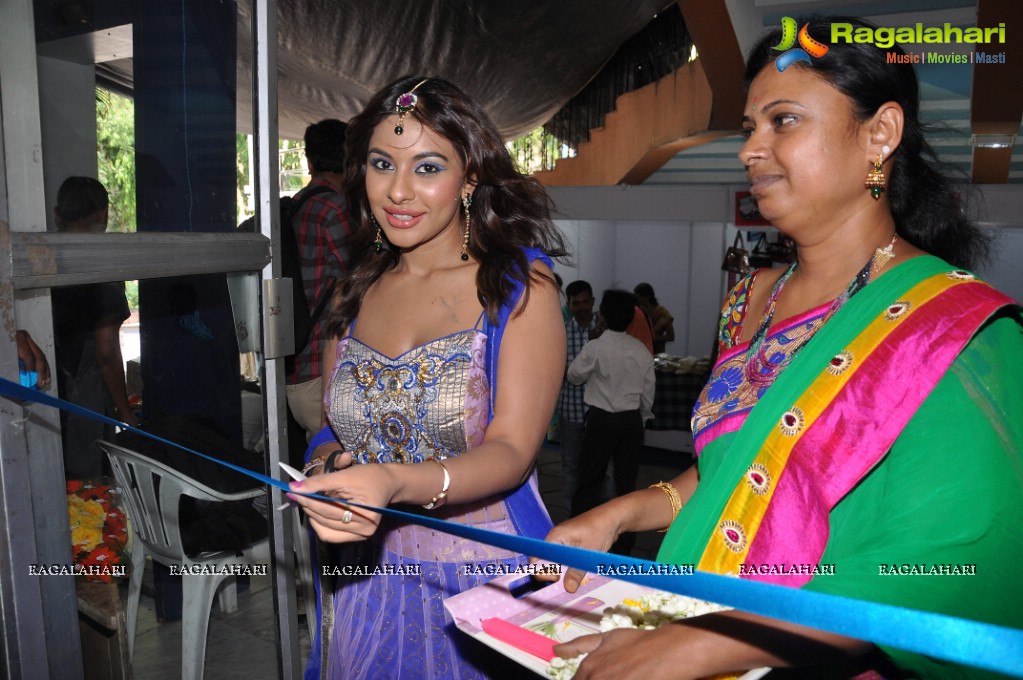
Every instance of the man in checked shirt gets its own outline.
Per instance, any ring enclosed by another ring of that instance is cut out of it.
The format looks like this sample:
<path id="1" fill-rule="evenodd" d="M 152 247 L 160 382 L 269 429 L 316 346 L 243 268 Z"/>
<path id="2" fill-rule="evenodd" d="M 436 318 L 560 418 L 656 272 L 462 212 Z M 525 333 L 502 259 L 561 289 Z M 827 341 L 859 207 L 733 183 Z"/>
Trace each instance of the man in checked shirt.
<path id="1" fill-rule="evenodd" d="M 578 485 L 580 452 L 586 406 L 583 401 L 584 386 L 572 384 L 565 380 L 558 400 L 559 422 L 559 432 L 562 450 L 563 478 L 563 492 L 569 508 Z M 567 341 L 566 370 L 584 346 L 596 332 L 598 321 L 594 311 L 594 298 L 591 285 L 587 281 L 578 280 L 570 283 L 565 290 L 570 317 L 565 324 Z"/>
<path id="2" fill-rule="evenodd" d="M 328 187 L 332 190 L 310 196 L 302 205 L 293 220 L 301 261 L 303 283 L 311 316 L 322 297 L 331 295 L 337 282 L 346 270 L 349 253 L 349 239 L 353 229 L 346 215 L 346 204 L 341 192 L 346 124 L 334 119 L 326 119 L 308 126 L 304 136 L 306 158 L 311 180 L 294 198 L 298 200 L 315 187 Z M 320 430 L 323 401 L 321 356 L 323 349 L 323 320 L 328 314 L 326 308 L 314 325 L 307 345 L 298 352 L 289 363 L 286 388 L 288 405 L 294 417 L 305 431 L 307 439 Z"/>

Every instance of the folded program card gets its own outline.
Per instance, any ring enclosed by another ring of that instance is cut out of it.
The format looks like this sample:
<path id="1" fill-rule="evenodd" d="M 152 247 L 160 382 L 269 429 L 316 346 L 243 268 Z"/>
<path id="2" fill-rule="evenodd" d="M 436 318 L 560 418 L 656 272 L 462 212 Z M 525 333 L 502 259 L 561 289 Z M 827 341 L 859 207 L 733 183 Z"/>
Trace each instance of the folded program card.
<path id="1" fill-rule="evenodd" d="M 520 650 L 524 651 L 545 661 L 550 662 L 554 657 L 553 646 L 555 642 L 550 638 L 499 618 L 494 617 L 481 620 L 482 630 L 487 634 Z"/>

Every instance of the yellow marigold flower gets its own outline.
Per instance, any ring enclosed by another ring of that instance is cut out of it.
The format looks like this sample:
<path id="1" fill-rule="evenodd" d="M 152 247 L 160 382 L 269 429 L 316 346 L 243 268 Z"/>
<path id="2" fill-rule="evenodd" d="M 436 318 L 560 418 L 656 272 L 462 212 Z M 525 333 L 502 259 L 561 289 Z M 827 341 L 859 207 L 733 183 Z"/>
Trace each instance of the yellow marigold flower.
<path id="1" fill-rule="evenodd" d="M 93 501 L 88 501 L 83 504 L 82 509 L 83 514 L 100 520 L 100 522 L 104 521 L 106 516 L 106 511 L 103 506 L 99 501 L 91 500 Z"/>
<path id="2" fill-rule="evenodd" d="M 72 544 L 76 546 L 81 545 L 83 550 L 91 550 L 101 543 L 102 537 L 102 531 L 98 528 L 86 526 L 80 526 L 72 530 Z"/>

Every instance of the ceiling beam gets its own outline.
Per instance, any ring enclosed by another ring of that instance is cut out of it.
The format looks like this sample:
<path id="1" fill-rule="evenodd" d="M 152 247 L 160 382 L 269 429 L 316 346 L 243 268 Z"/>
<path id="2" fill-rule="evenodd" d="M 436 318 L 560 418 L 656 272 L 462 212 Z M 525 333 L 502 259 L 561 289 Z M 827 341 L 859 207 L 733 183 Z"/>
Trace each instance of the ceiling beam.
<path id="1" fill-rule="evenodd" d="M 591 131 L 589 140 L 580 144 L 577 157 L 559 159 L 554 170 L 533 173 L 534 177 L 548 186 L 590 186 L 640 183 L 674 155 L 669 148 L 688 138 L 701 135 L 707 130 L 712 102 L 710 87 L 700 58 L 679 68 L 658 81 L 619 96 L 616 101 L 614 110 L 606 115 L 604 126 Z"/>
<path id="2" fill-rule="evenodd" d="M 698 58 L 657 82 L 618 97 L 614 111 L 608 115 L 603 128 L 591 131 L 590 140 L 580 145 L 578 157 L 558 160 L 554 170 L 535 173 L 535 177 L 549 186 L 572 186 L 626 184 L 641 184 L 681 150 L 709 142 L 735 132 L 740 126 L 745 97 L 742 79 L 744 67 L 742 55 L 724 0 L 677 0 L 689 34 L 698 53 Z"/>
<path id="3" fill-rule="evenodd" d="M 997 148 L 987 148 L 975 137 L 973 152 L 972 181 L 976 183 L 1003 184 L 1008 182 L 1012 152 L 1012 143 L 1023 119 L 1023 88 L 1018 86 L 1018 69 L 1023 57 L 1023 41 L 1006 36 L 1006 42 L 977 45 L 976 53 L 999 55 L 999 63 L 974 63 L 971 98 L 971 130 L 974 135 L 997 135 L 1003 137 L 1008 145 Z M 977 27 L 996 27 L 1003 21 L 1009 30 L 1023 26 L 1023 4 L 1017 0 L 979 0 L 977 10 Z"/>
<path id="4" fill-rule="evenodd" d="M 708 130 L 737 130 L 741 125 L 742 112 L 745 101 L 745 90 L 743 82 L 744 60 L 725 0 L 677 0 L 684 19 L 687 31 L 695 45 L 712 91 L 712 110 Z"/>

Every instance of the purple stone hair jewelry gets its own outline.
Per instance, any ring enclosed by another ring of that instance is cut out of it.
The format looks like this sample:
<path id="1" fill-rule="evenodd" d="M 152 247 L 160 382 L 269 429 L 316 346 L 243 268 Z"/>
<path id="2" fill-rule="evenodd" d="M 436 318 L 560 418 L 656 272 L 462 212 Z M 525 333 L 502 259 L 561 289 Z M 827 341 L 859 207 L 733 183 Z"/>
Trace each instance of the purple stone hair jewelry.
<path id="1" fill-rule="evenodd" d="M 410 90 L 400 95 L 396 100 L 395 105 L 395 109 L 398 115 L 398 121 L 394 129 L 395 135 L 402 135 L 404 131 L 403 124 L 405 115 L 412 112 L 415 108 L 418 102 L 418 96 L 413 93 L 424 83 L 429 79 L 423 79 Z"/>

